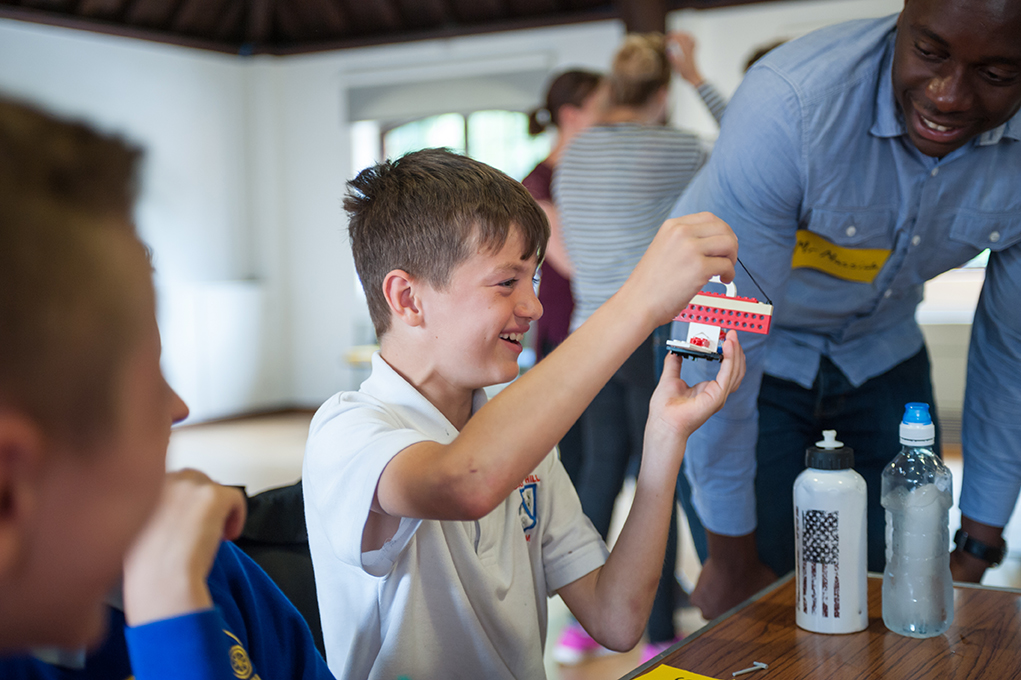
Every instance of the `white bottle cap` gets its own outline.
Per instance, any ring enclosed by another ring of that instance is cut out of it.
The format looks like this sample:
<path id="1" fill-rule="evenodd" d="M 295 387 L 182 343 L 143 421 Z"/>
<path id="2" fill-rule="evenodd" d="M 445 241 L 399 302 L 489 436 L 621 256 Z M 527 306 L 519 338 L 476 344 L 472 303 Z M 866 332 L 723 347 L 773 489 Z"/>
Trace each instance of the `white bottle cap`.
<path id="1" fill-rule="evenodd" d="M 843 442 L 837 441 L 836 438 L 837 430 L 827 430 L 823 432 L 823 440 L 816 442 L 815 447 L 822 449 L 831 450 L 841 448 L 844 446 Z"/>

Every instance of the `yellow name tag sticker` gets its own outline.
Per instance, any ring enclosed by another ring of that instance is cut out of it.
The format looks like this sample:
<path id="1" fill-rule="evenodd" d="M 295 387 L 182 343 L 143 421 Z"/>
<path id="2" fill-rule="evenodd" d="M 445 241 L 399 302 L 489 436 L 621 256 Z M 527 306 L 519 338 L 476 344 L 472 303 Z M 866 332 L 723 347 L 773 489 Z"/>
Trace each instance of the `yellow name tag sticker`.
<path id="1" fill-rule="evenodd" d="M 715 680 L 717 679 L 664 665 L 660 665 L 648 673 L 639 676 L 636 680 Z"/>
<path id="2" fill-rule="evenodd" d="M 797 239 L 792 258 L 792 268 L 805 268 L 814 269 L 844 280 L 867 283 L 872 283 L 892 251 L 885 249 L 856 249 L 837 246 L 818 234 L 807 230 L 798 230 L 796 234 Z"/>

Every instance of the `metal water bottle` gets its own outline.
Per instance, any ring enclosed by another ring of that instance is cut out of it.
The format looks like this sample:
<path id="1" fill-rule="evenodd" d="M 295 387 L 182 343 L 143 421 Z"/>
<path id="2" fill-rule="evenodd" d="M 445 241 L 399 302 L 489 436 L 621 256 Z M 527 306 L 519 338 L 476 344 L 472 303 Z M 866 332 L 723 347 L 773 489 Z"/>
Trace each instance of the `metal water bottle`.
<path id="1" fill-rule="evenodd" d="M 934 428 L 926 403 L 908 403 L 900 430 L 901 451 L 882 472 L 881 502 L 886 511 L 886 563 L 882 592 L 882 616 L 887 629 L 905 636 L 923 638 L 940 635 L 950 627 L 954 614 L 953 591 L 949 547 L 949 510 L 952 505 L 952 473 L 934 453 Z"/>
<path id="2" fill-rule="evenodd" d="M 866 482 L 853 468 L 854 460 L 853 451 L 836 440 L 836 430 L 823 431 L 824 439 L 806 450 L 806 469 L 797 478 L 794 485 L 794 501 L 796 556 L 796 623 L 800 628 L 819 633 L 851 633 L 863 630 L 868 626 L 866 551 Z"/>

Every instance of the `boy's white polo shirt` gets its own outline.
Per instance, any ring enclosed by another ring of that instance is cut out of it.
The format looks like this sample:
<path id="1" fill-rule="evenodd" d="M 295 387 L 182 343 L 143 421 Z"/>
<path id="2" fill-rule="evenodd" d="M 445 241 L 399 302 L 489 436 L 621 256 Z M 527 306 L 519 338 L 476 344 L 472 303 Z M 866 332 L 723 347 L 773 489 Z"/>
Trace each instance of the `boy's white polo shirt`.
<path id="1" fill-rule="evenodd" d="M 329 399 L 313 417 L 303 468 L 305 510 L 329 668 L 341 679 L 510 678 L 533 680 L 545 677 L 542 658 L 547 622 L 547 597 L 605 563 L 608 551 L 582 510 L 578 497 L 554 450 L 504 503 L 477 522 L 402 519 L 397 534 L 378 551 L 361 553 L 361 536 L 381 472 L 396 453 L 419 441 L 451 442 L 458 433 L 445 417 L 376 353 L 372 359 L 372 374 L 358 392 L 342 392 Z M 473 412 L 486 402 L 482 390 L 475 393 Z"/>

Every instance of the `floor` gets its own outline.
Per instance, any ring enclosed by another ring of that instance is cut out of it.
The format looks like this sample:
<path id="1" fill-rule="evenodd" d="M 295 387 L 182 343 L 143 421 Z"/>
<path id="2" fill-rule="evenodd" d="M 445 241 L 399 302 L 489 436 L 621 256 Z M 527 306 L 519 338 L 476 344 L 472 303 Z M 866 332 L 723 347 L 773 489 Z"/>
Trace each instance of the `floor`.
<path id="1" fill-rule="evenodd" d="M 173 431 L 168 454 L 168 469 L 192 467 L 202 470 L 221 483 L 244 486 L 250 494 L 296 481 L 301 476 L 301 464 L 311 413 L 295 412 L 237 419 L 223 422 L 180 426 Z M 622 677 L 639 665 L 640 651 L 600 656 L 575 666 L 560 666 L 550 656 L 555 640 L 569 620 L 569 613 L 558 597 L 550 601 L 546 668 L 550 680 L 610 680 Z M 987 573 L 983 582 L 988 585 L 1021 587 L 1021 518 L 1017 518 L 1007 526 L 1007 544 L 1018 547 L 1000 567 Z M 686 523 L 682 521 L 679 530 L 679 556 L 676 574 L 687 591 L 697 580 L 700 568 Z M 695 608 L 680 608 L 677 613 L 677 627 L 686 634 L 698 629 L 705 623 Z M 633 494 L 633 485 L 626 485 L 618 499 L 611 539 L 620 528 Z M 955 499 L 959 494 L 961 471 L 960 451 L 947 451 L 946 459 L 955 479 Z M 951 526 L 956 527 L 960 515 L 953 511 Z"/>

